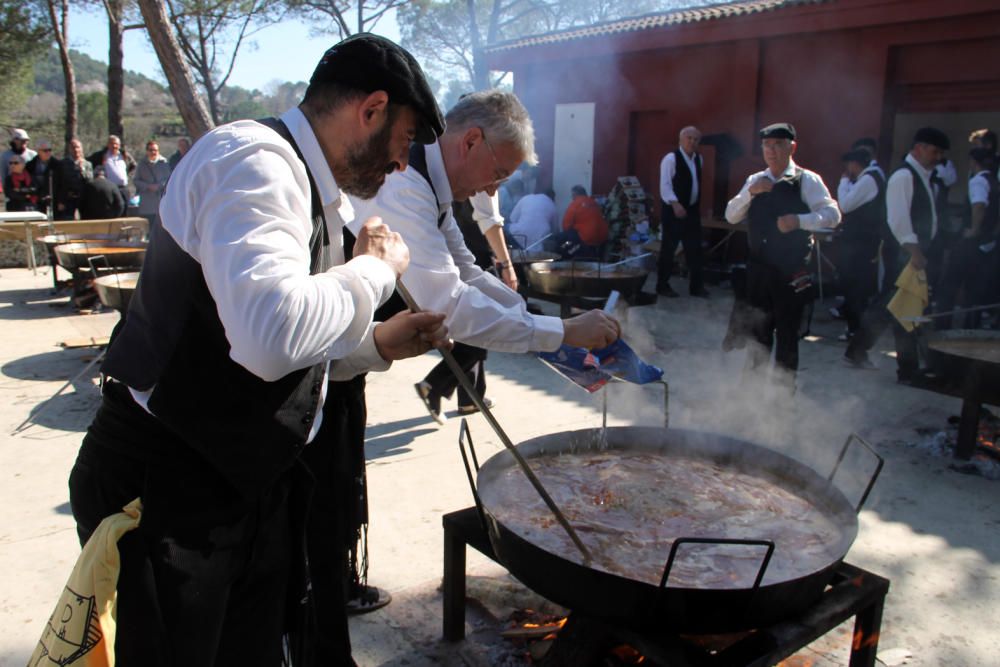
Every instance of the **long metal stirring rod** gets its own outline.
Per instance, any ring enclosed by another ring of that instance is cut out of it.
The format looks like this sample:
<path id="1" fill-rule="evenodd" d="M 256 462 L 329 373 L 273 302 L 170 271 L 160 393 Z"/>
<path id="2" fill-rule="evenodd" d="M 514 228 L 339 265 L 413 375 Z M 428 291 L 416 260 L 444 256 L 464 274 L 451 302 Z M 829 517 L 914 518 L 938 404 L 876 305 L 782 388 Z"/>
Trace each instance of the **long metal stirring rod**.
<path id="1" fill-rule="evenodd" d="M 448 349 L 439 349 L 440 353 L 462 387 L 485 418 L 501 441 L 512 455 L 532 485 L 583 556 L 585 564 L 590 564 L 591 554 L 568 521 L 523 457 L 503 430 L 466 374 Z M 401 282 L 397 281 L 396 288 L 409 309 L 415 313 L 422 312 L 411 295 Z"/>

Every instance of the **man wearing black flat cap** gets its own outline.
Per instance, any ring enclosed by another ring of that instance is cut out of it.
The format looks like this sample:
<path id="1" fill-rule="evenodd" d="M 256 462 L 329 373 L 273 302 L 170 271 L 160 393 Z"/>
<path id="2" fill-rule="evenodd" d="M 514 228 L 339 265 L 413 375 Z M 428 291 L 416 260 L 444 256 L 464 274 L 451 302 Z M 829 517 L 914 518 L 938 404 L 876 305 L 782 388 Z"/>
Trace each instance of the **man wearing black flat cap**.
<path id="1" fill-rule="evenodd" d="M 860 329 L 861 317 L 869 301 L 877 290 L 878 257 L 882 227 L 886 224 L 885 217 L 885 180 L 877 166 L 871 166 L 869 153 L 862 149 L 855 149 L 843 155 L 844 173 L 839 183 L 837 200 L 843 216 L 836 240 L 838 252 L 838 272 L 845 300 L 841 311 L 847 321 L 847 332 L 843 339 L 848 341 Z"/>
<path id="2" fill-rule="evenodd" d="M 776 375 L 776 381 L 794 393 L 798 359 L 799 328 L 806 304 L 813 298 L 811 280 L 808 267 L 812 249 L 811 231 L 833 229 L 840 221 L 840 212 L 820 176 L 814 172 L 799 167 L 792 159 L 797 146 L 795 129 L 790 123 L 775 123 L 760 130 L 763 157 L 768 169 L 750 175 L 740 191 L 727 205 L 726 218 L 732 225 L 747 220 L 749 249 L 747 296 L 751 311 L 750 327 L 757 344 L 748 347 L 749 368 L 756 369 L 768 363 L 773 347 L 776 367 L 785 371 Z"/>
<path id="3" fill-rule="evenodd" d="M 127 317 L 116 332 L 104 362 L 103 402 L 86 435 L 70 478 L 71 507 L 83 542 L 102 520 L 136 498 L 142 499 L 142 523 L 118 542 L 121 559 L 115 651 L 120 665 L 280 665 L 286 647 L 297 665 L 352 664 L 338 571 L 336 614 L 318 620 L 314 608 L 321 584 L 309 583 L 310 539 L 338 491 L 322 484 L 338 477 L 324 468 L 348 427 L 348 390 L 333 383 L 448 343 L 442 314 L 404 312 L 384 322 L 373 322 L 373 313 L 389 296 L 410 259 L 400 236 L 374 218 L 360 228 L 351 259 L 345 257 L 341 231 L 354 214 L 345 193 L 372 197 L 390 171 L 406 168 L 410 141 L 432 141 L 444 130 L 442 119 L 419 66 L 407 52 L 379 36 L 357 35 L 328 50 L 317 68 L 301 104 L 278 119 L 234 122 L 200 137 L 173 173 Z M 317 631 L 334 638 L 316 654 Z"/>
<path id="4" fill-rule="evenodd" d="M 893 285 L 908 263 L 916 272 L 926 272 L 923 280 L 932 285 L 940 268 L 941 248 L 938 239 L 939 224 L 931 181 L 931 175 L 950 147 L 949 139 L 940 129 L 925 126 L 915 133 L 911 148 L 900 167 L 893 172 L 887 184 L 886 203 L 888 226 L 904 252 L 896 268 L 885 267 Z M 875 368 L 867 354 L 883 331 L 891 323 L 894 330 L 898 381 L 904 383 L 922 382 L 923 376 L 919 369 L 918 339 L 920 327 L 908 333 L 885 308 L 896 290 L 888 289 L 876 305 L 869 309 L 860 331 L 852 338 L 844 357 L 846 364 L 859 368 Z"/>

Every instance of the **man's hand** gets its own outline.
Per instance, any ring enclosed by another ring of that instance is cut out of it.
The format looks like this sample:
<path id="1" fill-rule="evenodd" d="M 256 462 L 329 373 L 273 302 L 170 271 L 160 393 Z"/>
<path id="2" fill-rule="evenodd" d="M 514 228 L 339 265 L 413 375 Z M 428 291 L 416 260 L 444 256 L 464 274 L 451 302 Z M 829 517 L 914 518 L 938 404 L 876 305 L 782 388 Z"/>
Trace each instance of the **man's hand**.
<path id="1" fill-rule="evenodd" d="M 409 250 L 398 233 L 392 232 L 388 226 L 382 223 L 381 217 L 372 217 L 367 220 L 359 231 L 354 248 L 354 255 L 366 254 L 379 258 L 391 266 L 395 272 L 397 279 L 405 272 L 409 262 Z"/>
<path id="2" fill-rule="evenodd" d="M 909 263 L 910 263 L 916 271 L 925 270 L 927 265 L 927 260 L 918 244 L 904 244 L 904 248 L 910 255 Z"/>
<path id="3" fill-rule="evenodd" d="M 750 185 L 748 191 L 753 196 L 767 192 L 769 192 L 773 189 L 774 183 L 768 178 L 762 175 Z"/>
<path id="4" fill-rule="evenodd" d="M 778 218 L 777 223 L 778 230 L 785 234 L 800 228 L 799 217 L 795 214 L 787 214 Z"/>
<path id="5" fill-rule="evenodd" d="M 675 201 L 670 204 L 672 208 L 675 218 L 680 219 L 684 219 L 687 215 L 687 211 L 685 207 L 679 202 Z"/>
<path id="6" fill-rule="evenodd" d="M 508 264 L 507 266 L 500 269 L 500 276 L 502 281 L 512 290 L 517 291 L 518 287 L 518 280 L 512 264 Z"/>
<path id="7" fill-rule="evenodd" d="M 564 320 L 564 334 L 563 343 L 574 347 L 593 348 L 599 349 L 608 346 L 620 337 L 620 326 L 617 320 L 600 310 L 592 310 L 575 317 Z"/>
<path id="8" fill-rule="evenodd" d="M 453 346 L 447 335 L 448 331 L 444 324 L 445 315 L 441 313 L 423 312 L 415 314 L 409 311 L 403 311 L 395 315 L 388 320 L 377 324 L 373 333 L 376 350 L 385 361 L 394 361 L 421 355 L 432 347 L 449 349 Z"/>

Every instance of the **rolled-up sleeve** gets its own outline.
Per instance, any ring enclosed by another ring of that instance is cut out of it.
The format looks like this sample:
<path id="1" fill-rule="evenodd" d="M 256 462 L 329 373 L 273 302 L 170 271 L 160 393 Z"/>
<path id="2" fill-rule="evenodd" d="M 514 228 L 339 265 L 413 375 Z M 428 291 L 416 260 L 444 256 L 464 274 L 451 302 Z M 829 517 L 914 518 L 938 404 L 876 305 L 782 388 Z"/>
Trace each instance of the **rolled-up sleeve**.
<path id="1" fill-rule="evenodd" d="M 749 176 L 740 191 L 728 202 L 725 213 L 726 220 L 731 224 L 737 224 L 746 220 L 752 197 L 749 192 L 749 188 L 753 181 L 762 174 L 756 173 Z"/>

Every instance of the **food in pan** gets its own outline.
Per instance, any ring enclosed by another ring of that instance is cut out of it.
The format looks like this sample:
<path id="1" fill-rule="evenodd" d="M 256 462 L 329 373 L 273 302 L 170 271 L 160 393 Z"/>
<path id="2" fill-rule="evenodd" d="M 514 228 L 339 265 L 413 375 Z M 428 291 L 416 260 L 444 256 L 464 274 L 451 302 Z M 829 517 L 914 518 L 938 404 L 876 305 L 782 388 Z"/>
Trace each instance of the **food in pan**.
<path id="1" fill-rule="evenodd" d="M 530 465 L 595 558 L 590 565 L 610 573 L 657 585 L 660 580 L 673 540 L 683 537 L 773 540 L 775 552 L 763 580 L 764 585 L 805 576 L 842 555 L 837 553 L 842 531 L 828 511 L 791 489 L 794 485 L 756 470 L 747 471 L 705 458 L 655 455 L 647 452 L 610 450 L 529 458 Z M 510 466 L 480 489 L 484 504 L 504 526 L 547 551 L 580 563 L 581 555 L 518 468 Z M 761 546 L 681 545 L 667 585 L 702 588 L 750 588 L 766 550 Z"/>

